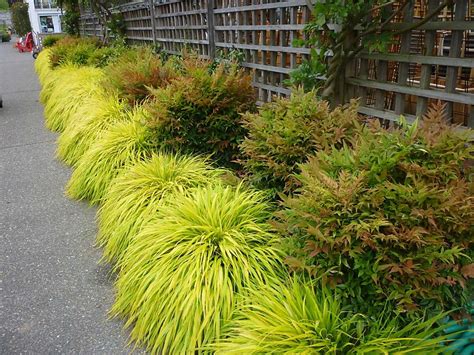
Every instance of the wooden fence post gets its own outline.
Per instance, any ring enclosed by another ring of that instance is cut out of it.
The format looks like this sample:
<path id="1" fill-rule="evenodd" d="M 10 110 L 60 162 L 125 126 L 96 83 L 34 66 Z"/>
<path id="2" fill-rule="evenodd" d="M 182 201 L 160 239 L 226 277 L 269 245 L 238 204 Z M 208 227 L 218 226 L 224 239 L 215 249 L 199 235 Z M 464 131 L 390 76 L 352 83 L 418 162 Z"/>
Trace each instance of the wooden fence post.
<path id="1" fill-rule="evenodd" d="M 153 47 L 156 48 L 157 39 L 156 36 L 156 26 L 155 7 L 154 0 L 149 0 L 149 6 L 151 22 L 152 38 L 153 43 Z"/>
<path id="2" fill-rule="evenodd" d="M 215 38 L 214 17 L 214 0 L 208 0 L 207 3 L 207 15 L 208 37 L 208 53 L 209 57 L 211 60 L 215 58 Z"/>
<path id="3" fill-rule="evenodd" d="M 452 32 L 449 53 L 449 58 L 459 58 L 461 54 L 462 45 L 464 32 L 463 30 L 456 30 Z M 461 68 L 454 66 L 447 66 L 446 71 L 446 80 L 445 91 L 448 93 L 455 93 L 460 70 Z M 455 8 L 454 21 L 461 21 L 465 19 L 467 7 L 467 0 L 460 0 L 456 2 Z M 454 103 L 448 101 L 446 110 L 449 121 L 453 121 L 454 113 Z"/>
<path id="4" fill-rule="evenodd" d="M 409 76 L 410 63 L 404 63 L 400 62 L 398 66 L 398 75 L 397 82 L 399 86 L 407 86 L 407 83 Z M 410 30 L 409 32 L 401 34 L 400 47 L 399 54 L 409 54 L 410 52 L 412 34 Z M 395 114 L 400 115 L 405 113 L 406 102 L 406 98 L 405 94 L 399 93 L 395 93 L 395 103 L 394 108 Z M 413 14 L 414 10 L 415 2 L 414 0 L 410 0 L 404 11 L 403 22 L 409 24 L 413 22 Z"/>

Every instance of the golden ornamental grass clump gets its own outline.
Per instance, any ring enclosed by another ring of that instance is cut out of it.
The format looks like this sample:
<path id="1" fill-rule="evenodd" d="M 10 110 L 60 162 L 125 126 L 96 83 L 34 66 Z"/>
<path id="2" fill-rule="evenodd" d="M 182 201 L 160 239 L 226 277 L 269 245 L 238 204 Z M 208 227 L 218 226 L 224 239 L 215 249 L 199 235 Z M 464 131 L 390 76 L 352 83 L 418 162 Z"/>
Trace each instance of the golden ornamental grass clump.
<path id="1" fill-rule="evenodd" d="M 440 331 L 448 326 L 438 327 L 437 323 L 446 315 L 442 313 L 428 320 L 418 319 L 406 325 L 402 325 L 400 320 L 384 310 L 375 317 L 370 318 L 362 314 L 352 313 L 343 310 L 342 304 L 333 291 L 322 286 L 317 282 L 295 278 L 284 282 L 278 282 L 251 289 L 243 306 L 238 310 L 234 320 L 226 330 L 227 337 L 221 342 L 209 347 L 218 354 L 378 354 L 437 354 L 441 352 L 448 340 L 446 335 L 440 336 Z"/>
<path id="2" fill-rule="evenodd" d="M 100 84 L 104 77 L 103 70 L 91 67 L 76 67 L 71 65 L 67 65 L 56 70 L 55 79 L 50 92 L 45 100 L 45 119 L 47 128 L 53 131 L 60 132 L 64 131 L 72 121 L 73 114 L 81 107 L 88 98 L 99 95 L 103 92 L 103 88 Z"/>
<path id="3" fill-rule="evenodd" d="M 166 205 L 156 213 L 156 218 L 145 226 L 130 245 L 121 265 L 121 270 L 117 283 L 117 297 L 112 312 L 127 318 L 126 326 L 132 326 L 131 338 L 141 344 L 145 344 L 152 353 L 162 352 L 172 354 L 191 353 L 219 340 L 223 334 L 223 327 L 232 319 L 240 295 L 246 292 L 247 287 L 255 287 L 273 280 L 281 275 L 280 252 L 274 244 L 276 238 L 267 222 L 270 212 L 260 193 L 246 190 L 241 186 L 229 187 L 218 184 L 197 188 L 188 194 L 172 196 Z"/>
<path id="4" fill-rule="evenodd" d="M 125 122 L 120 122 L 113 126 L 102 135 L 79 160 L 67 186 L 67 195 L 72 198 L 89 200 L 92 205 L 100 202 L 105 194 L 108 187 L 113 178 L 118 175 L 121 169 L 150 157 L 152 153 L 158 150 L 158 145 L 148 129 L 142 125 L 140 121 L 145 113 L 142 109 L 138 108 L 129 113 L 131 116 L 129 120 Z"/>
<path id="5" fill-rule="evenodd" d="M 34 64 L 35 70 L 38 75 L 39 81 L 42 86 L 43 86 L 46 80 L 51 73 L 52 71 L 50 67 L 49 57 L 51 50 L 47 48 L 46 48 L 39 53 L 37 58 L 36 59 Z"/>
<path id="6" fill-rule="evenodd" d="M 48 102 L 51 96 L 57 82 L 61 80 L 63 76 L 62 73 L 66 73 L 75 67 L 69 66 L 64 67 L 66 68 L 60 68 L 56 70 L 52 70 L 49 68 L 45 69 L 46 73 L 44 77 L 40 82 L 41 86 L 41 89 L 39 97 L 39 101 L 44 105 Z"/>
<path id="7" fill-rule="evenodd" d="M 99 232 L 97 239 L 97 244 L 104 247 L 104 258 L 109 261 L 114 261 L 119 265 L 130 242 L 140 231 L 143 225 L 153 217 L 166 203 L 167 198 L 177 193 L 183 194 L 191 188 L 217 182 L 224 171 L 211 168 L 206 160 L 198 157 L 171 154 L 157 153 L 148 160 L 140 162 L 125 170 L 114 179 L 104 198 L 103 203 L 98 212 Z"/>
<path id="8" fill-rule="evenodd" d="M 128 105 L 124 102 L 114 95 L 98 95 L 87 98 L 75 113 L 73 114 L 71 120 L 75 123 L 67 128 L 60 136 L 58 140 L 57 157 L 67 164 L 74 166 L 90 147 L 95 142 L 99 139 L 104 132 L 118 122 L 125 122 L 130 120 L 130 116 L 128 113 Z"/>

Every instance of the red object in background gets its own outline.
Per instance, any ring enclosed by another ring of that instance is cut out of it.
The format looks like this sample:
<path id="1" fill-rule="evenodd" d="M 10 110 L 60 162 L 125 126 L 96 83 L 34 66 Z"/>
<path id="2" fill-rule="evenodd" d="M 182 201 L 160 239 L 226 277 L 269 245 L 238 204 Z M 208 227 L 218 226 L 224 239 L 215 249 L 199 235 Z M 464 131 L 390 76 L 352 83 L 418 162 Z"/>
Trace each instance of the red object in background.
<path id="1" fill-rule="evenodd" d="M 16 44 L 17 49 L 18 47 L 19 52 L 31 52 L 34 46 L 34 43 L 33 36 L 32 32 L 28 32 L 26 36 L 25 37 L 21 37 Z"/>

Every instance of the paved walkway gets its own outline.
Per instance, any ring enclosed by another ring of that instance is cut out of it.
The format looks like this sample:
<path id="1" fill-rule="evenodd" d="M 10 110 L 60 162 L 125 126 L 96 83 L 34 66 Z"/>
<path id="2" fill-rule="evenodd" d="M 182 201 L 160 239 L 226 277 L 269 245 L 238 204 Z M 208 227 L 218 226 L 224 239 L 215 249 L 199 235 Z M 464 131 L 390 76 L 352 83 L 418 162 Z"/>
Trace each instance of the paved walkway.
<path id="1" fill-rule="evenodd" d="M 33 60 L 30 53 L 19 53 L 12 48 L 12 43 L 0 43 L 0 93 L 3 97 L 4 108 L 0 110 L 0 354 L 125 354 L 131 351 L 126 346 L 128 336 L 123 332 L 121 322 L 107 320 L 107 312 L 113 301 L 112 281 L 106 268 L 97 264 L 101 253 L 92 247 L 96 231 L 95 211 L 84 204 L 68 200 L 63 194 L 64 186 L 70 175 L 70 170 L 54 159 L 56 135 L 45 130 L 42 114 L 42 107 L 38 101 L 39 86 L 33 67 Z"/>

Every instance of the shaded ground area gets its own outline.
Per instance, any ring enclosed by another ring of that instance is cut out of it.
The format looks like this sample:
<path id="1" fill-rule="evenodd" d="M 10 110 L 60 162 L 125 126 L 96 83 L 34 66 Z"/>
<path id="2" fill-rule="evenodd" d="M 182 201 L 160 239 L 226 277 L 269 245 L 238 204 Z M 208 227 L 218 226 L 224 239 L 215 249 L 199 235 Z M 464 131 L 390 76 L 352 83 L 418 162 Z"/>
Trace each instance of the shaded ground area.
<path id="1" fill-rule="evenodd" d="M 107 320 L 107 311 L 113 302 L 113 291 L 108 269 L 98 264 L 101 252 L 93 248 L 96 230 L 94 209 L 88 208 L 86 204 L 68 200 L 63 194 L 64 186 L 70 175 L 70 170 L 54 159 L 55 143 L 57 136 L 44 128 L 42 107 L 38 100 L 39 86 L 33 67 L 33 60 L 30 53 L 19 53 L 12 48 L 12 43 L 0 43 L 0 93 L 3 97 L 4 108 L 0 110 L 0 354 L 50 354 L 54 353 L 109 354 L 129 353 L 131 348 L 126 348 L 127 337 L 120 322 Z"/>

